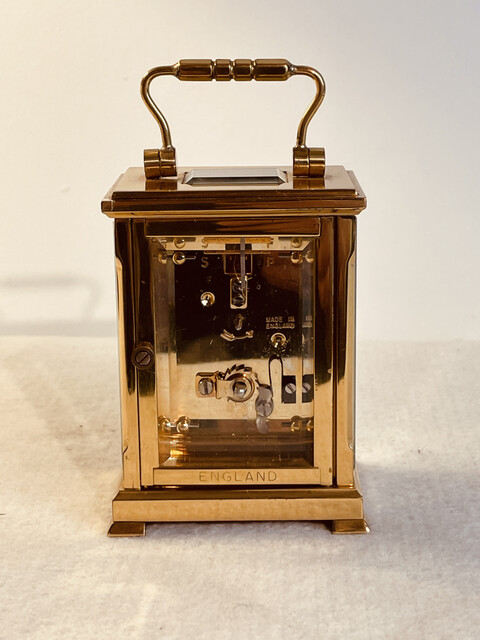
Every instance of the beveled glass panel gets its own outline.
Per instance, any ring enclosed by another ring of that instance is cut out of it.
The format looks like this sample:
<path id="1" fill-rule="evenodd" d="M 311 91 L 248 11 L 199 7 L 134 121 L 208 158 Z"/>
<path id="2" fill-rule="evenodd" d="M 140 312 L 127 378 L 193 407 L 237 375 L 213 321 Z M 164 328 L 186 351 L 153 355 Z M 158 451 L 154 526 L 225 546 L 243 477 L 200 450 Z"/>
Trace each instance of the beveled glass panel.
<path id="1" fill-rule="evenodd" d="M 314 410 L 314 360 L 313 301 L 315 274 L 314 240 L 310 238 L 257 237 L 253 238 L 159 238 L 151 243 L 154 272 L 156 379 L 160 466 L 164 468 L 309 468 L 313 466 Z"/>
<path id="2" fill-rule="evenodd" d="M 221 167 L 219 168 L 205 168 L 193 169 L 185 174 L 183 182 L 191 186 L 239 185 L 279 185 L 287 182 L 287 176 L 286 171 L 275 168 L 265 167 L 256 168 L 254 167 Z"/>

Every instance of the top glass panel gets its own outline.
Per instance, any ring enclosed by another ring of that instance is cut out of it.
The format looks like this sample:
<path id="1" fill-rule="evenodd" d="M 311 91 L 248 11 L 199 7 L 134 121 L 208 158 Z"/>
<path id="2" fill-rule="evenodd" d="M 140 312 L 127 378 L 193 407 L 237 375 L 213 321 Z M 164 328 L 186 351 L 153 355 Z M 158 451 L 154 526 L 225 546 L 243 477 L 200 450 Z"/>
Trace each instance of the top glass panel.
<path id="1" fill-rule="evenodd" d="M 226 168 L 204 168 L 194 169 L 186 173 L 183 182 L 188 185 L 193 186 L 238 185 L 247 184 L 270 185 L 279 185 L 287 182 L 287 172 L 276 168 L 260 167 L 261 168 L 238 167 L 228 167 Z"/>

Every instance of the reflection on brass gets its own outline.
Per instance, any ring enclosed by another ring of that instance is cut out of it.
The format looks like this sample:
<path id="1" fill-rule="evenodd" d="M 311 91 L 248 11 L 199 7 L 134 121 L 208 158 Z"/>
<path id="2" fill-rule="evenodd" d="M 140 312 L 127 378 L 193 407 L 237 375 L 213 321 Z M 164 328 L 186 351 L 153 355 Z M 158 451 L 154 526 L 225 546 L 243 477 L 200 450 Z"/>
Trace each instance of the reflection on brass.
<path id="1" fill-rule="evenodd" d="M 298 431 L 302 429 L 303 423 L 302 418 L 299 416 L 294 416 L 291 420 L 290 427 L 291 431 Z"/>
<path id="2" fill-rule="evenodd" d="M 181 265 L 185 263 L 186 257 L 185 253 L 183 252 L 178 251 L 173 254 L 173 262 L 177 265 Z"/>
<path id="3" fill-rule="evenodd" d="M 123 485 L 113 503 L 112 536 L 143 535 L 146 522 L 229 520 L 328 520 L 333 533 L 363 533 L 367 531 L 355 464 L 355 349 L 356 215 L 366 207 L 366 199 L 353 173 L 339 166 L 325 166 L 324 150 L 305 146 L 307 126 L 324 97 L 323 77 L 309 67 L 297 67 L 284 60 L 240 60 L 189 60 L 152 70 L 142 82 L 142 96 L 161 128 L 163 149 L 145 151 L 145 168 L 129 168 L 112 187 L 102 203 L 102 212 L 115 219 L 115 252 L 119 317 L 118 322 L 123 458 Z M 172 75 L 181 80 L 285 80 L 294 75 L 306 75 L 315 81 L 316 95 L 299 124 L 292 167 L 184 168 L 178 170 L 168 124 L 150 97 L 150 80 L 160 75 Z"/>
<path id="4" fill-rule="evenodd" d="M 331 529 L 332 533 L 337 534 L 358 534 L 369 533 L 370 529 L 366 521 L 362 518 L 358 519 L 353 519 L 331 520 Z"/>
<path id="5" fill-rule="evenodd" d="M 253 334 L 254 334 L 253 330 L 249 330 L 244 333 L 246 334 L 240 335 L 235 335 L 224 329 L 220 335 L 222 338 L 230 342 L 237 340 L 241 340 L 251 338 L 253 338 Z"/>
<path id="6" fill-rule="evenodd" d="M 292 252 L 290 255 L 291 262 L 294 264 L 298 264 L 302 262 L 303 258 L 303 255 L 299 252 Z"/>
<path id="7" fill-rule="evenodd" d="M 203 292 L 200 297 L 201 302 L 202 306 L 207 307 L 208 307 L 212 306 L 215 302 L 215 295 L 211 292 Z"/>
<path id="8" fill-rule="evenodd" d="M 247 59 L 227 60 L 191 59 L 193 60 L 181 60 L 174 65 L 155 67 L 146 74 L 141 83 L 141 95 L 147 107 L 159 125 L 163 144 L 162 149 L 149 149 L 144 151 L 144 163 L 145 175 L 147 179 L 165 178 L 177 175 L 176 164 L 176 153 L 172 143 L 170 130 L 167 121 L 150 95 L 150 85 L 153 79 L 162 76 L 173 76 L 183 81 L 208 81 L 212 80 L 223 81 L 233 80 L 242 81 L 284 81 L 295 75 L 303 75 L 311 78 L 315 82 L 316 92 L 314 98 L 302 117 L 297 130 L 296 144 L 293 150 L 293 175 L 310 178 L 323 177 L 325 173 L 325 152 L 323 148 L 310 148 L 306 146 L 306 136 L 308 125 L 324 99 L 325 93 L 325 83 L 321 74 L 311 67 L 294 65 L 285 59 L 263 59 L 251 60 Z M 200 178 L 195 182 L 195 176 L 186 179 L 187 184 L 205 184 L 205 179 Z"/>
<path id="9" fill-rule="evenodd" d="M 234 319 L 234 325 L 236 330 L 239 331 L 242 329 L 244 320 L 246 319 L 246 316 L 240 313 L 237 313 Z M 253 336 L 253 333 L 250 334 Z"/>
<path id="10" fill-rule="evenodd" d="M 309 148 L 305 146 L 298 146 L 294 148 L 293 161 L 293 175 L 296 177 L 322 179 L 325 173 L 325 150 L 322 148 Z"/>
<path id="11" fill-rule="evenodd" d="M 282 333 L 275 333 L 271 336 L 270 340 L 273 345 L 276 349 L 282 348 L 286 343 L 287 339 L 285 335 Z"/>
<path id="12" fill-rule="evenodd" d="M 177 420 L 176 425 L 177 431 L 180 433 L 187 433 L 189 430 L 191 423 L 190 419 L 186 416 L 182 416 Z"/>
<path id="13" fill-rule="evenodd" d="M 215 396 L 216 399 L 220 399 L 225 398 L 234 402 L 245 402 L 251 399 L 256 390 L 256 385 L 258 378 L 254 371 L 250 367 L 246 367 L 242 365 L 234 365 L 224 372 L 218 371 L 211 373 L 197 373 L 195 377 L 195 384 L 197 397 L 209 398 Z"/>
<path id="14" fill-rule="evenodd" d="M 160 416 L 158 419 L 158 429 L 161 431 L 169 431 L 172 427 L 173 426 L 169 420 L 166 416 Z"/>
<path id="15" fill-rule="evenodd" d="M 294 176 L 292 182 L 292 188 L 300 192 L 306 189 L 313 191 L 318 191 L 320 194 L 326 188 L 327 166 L 325 169 L 325 176 L 312 178 Z"/>

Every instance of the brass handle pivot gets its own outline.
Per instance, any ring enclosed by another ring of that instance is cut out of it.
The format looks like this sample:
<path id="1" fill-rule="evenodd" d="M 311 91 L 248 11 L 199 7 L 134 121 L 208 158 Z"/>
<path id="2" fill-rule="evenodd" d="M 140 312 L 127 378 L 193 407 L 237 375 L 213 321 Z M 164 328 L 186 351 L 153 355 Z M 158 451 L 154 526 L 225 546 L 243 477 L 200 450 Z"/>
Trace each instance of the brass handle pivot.
<path id="1" fill-rule="evenodd" d="M 144 166 L 147 179 L 161 178 L 176 175 L 176 155 L 167 121 L 153 100 L 150 93 L 150 85 L 153 79 L 159 76 L 172 75 L 183 81 L 208 81 L 212 80 L 223 81 L 235 80 L 240 81 L 284 81 L 295 75 L 304 75 L 313 79 L 316 86 L 316 95 L 300 120 L 297 132 L 296 144 L 293 150 L 293 175 L 300 177 L 323 177 L 325 170 L 325 152 L 323 148 L 310 148 L 306 146 L 306 134 L 309 123 L 321 104 L 325 95 L 325 84 L 322 75 L 315 69 L 305 66 L 296 66 L 284 59 L 238 59 L 234 60 L 224 59 L 211 60 L 205 59 L 182 60 L 171 66 L 162 66 L 151 69 L 141 81 L 141 95 L 147 107 L 159 125 L 163 144 L 162 149 L 149 149 L 144 151 Z"/>

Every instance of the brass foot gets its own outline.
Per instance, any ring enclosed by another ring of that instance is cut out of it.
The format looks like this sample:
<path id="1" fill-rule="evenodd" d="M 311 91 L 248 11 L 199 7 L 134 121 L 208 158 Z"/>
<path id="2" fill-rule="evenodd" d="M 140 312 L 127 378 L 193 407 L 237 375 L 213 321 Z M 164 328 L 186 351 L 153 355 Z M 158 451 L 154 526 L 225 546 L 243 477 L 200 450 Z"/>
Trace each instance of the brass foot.
<path id="1" fill-rule="evenodd" d="M 135 537 L 145 536 L 145 522 L 113 522 L 108 532 L 108 537 L 116 537 L 137 536 Z"/>
<path id="2" fill-rule="evenodd" d="M 332 520 L 330 524 L 332 534 L 358 534 L 369 533 L 370 529 L 367 523 L 364 519 L 352 519 L 350 520 Z"/>

